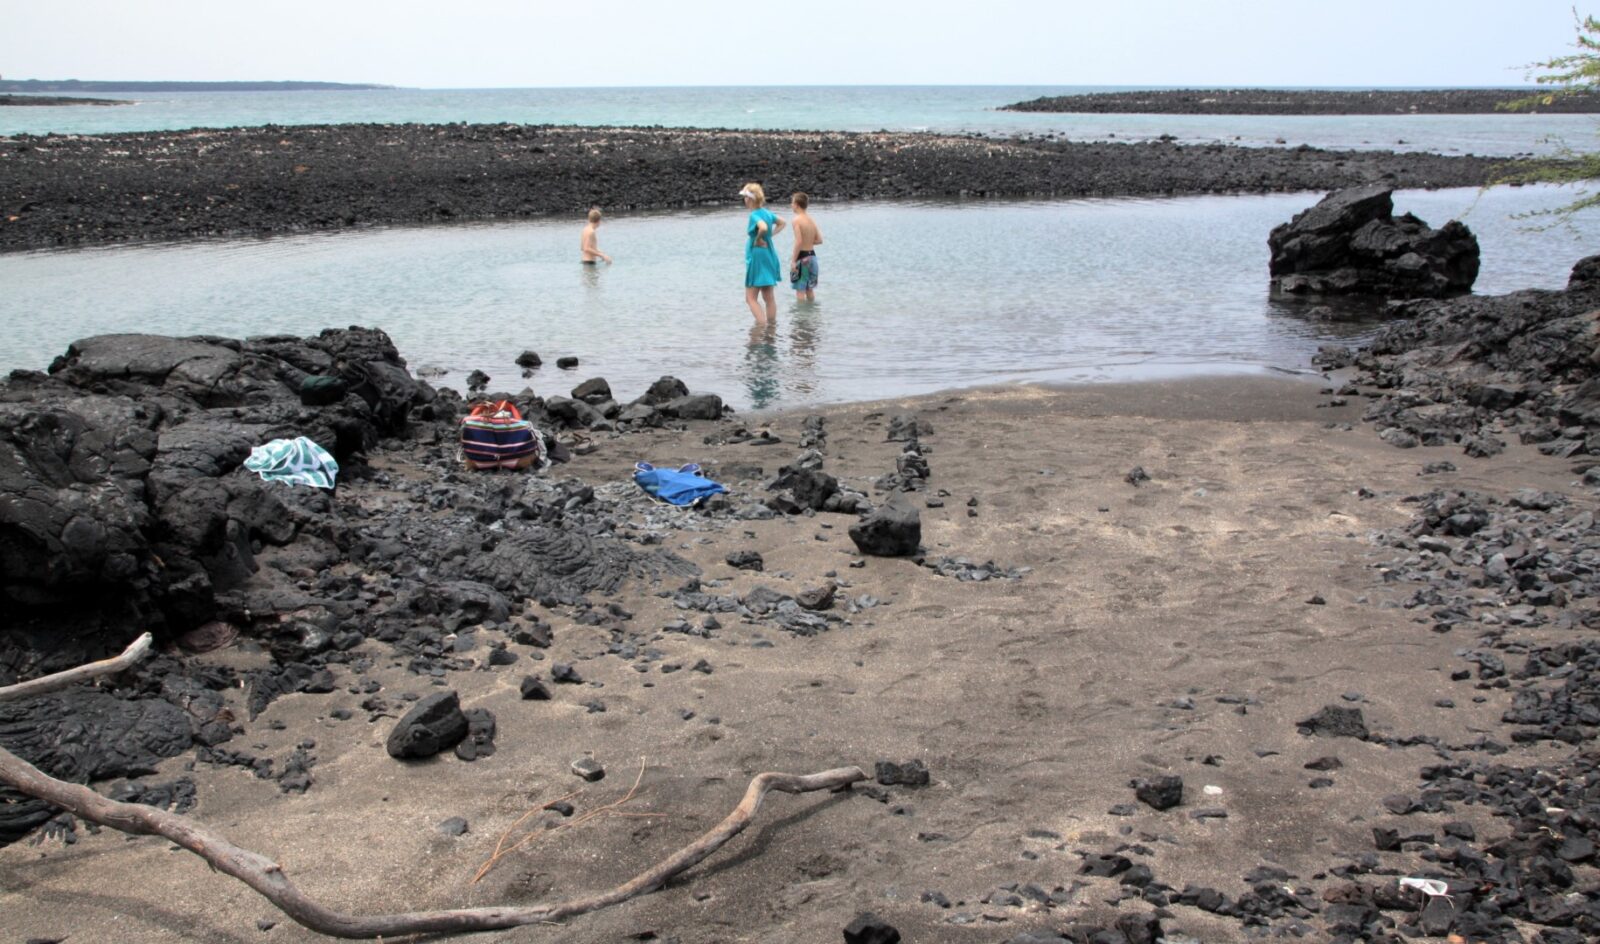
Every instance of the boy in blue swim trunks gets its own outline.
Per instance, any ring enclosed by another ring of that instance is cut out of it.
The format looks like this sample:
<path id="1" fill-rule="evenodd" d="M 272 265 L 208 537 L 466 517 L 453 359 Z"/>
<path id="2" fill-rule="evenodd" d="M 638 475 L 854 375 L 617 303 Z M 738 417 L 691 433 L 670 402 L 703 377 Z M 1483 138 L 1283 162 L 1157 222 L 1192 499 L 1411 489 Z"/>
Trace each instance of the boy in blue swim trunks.
<path id="1" fill-rule="evenodd" d="M 791 198 L 791 208 L 794 214 L 791 225 L 794 232 L 794 242 L 789 273 L 791 286 L 798 300 L 814 301 L 819 275 L 819 270 L 815 247 L 823 242 L 820 230 L 808 213 L 809 197 L 805 192 L 795 192 Z"/>

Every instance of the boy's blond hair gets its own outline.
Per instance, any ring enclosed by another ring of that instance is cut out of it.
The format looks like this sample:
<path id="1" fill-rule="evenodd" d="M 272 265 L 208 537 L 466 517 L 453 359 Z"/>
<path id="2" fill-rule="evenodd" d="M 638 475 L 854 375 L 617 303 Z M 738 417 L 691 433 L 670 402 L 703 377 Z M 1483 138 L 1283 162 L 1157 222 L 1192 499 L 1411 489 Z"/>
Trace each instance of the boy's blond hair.
<path id="1" fill-rule="evenodd" d="M 807 210 L 809 205 L 809 196 L 804 192 L 796 192 L 791 196 L 791 201 L 794 206 L 800 210 Z"/>
<path id="2" fill-rule="evenodd" d="M 587 216 L 588 223 L 597 223 L 601 220 L 602 216 L 601 210 L 597 207 L 589 209 Z"/>

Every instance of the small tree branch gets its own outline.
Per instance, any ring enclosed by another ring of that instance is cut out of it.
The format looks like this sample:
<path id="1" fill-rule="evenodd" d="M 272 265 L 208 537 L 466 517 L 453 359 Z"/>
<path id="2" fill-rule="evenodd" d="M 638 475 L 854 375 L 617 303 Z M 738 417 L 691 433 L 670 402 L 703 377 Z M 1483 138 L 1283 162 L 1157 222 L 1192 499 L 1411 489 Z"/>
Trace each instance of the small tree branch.
<path id="1" fill-rule="evenodd" d="M 704 860 L 747 827 L 770 790 L 795 794 L 839 788 L 867 779 L 859 767 L 844 767 L 808 775 L 765 772 L 754 777 L 737 807 L 721 822 L 693 842 L 629 880 L 609 890 L 556 903 L 527 907 L 487 907 L 363 916 L 334 911 L 313 900 L 291 882 L 278 864 L 259 854 L 240 847 L 186 818 L 161 809 L 111 800 L 87 788 L 55 779 L 0 747 L 0 782 L 60 807 L 84 819 L 133 835 L 159 835 L 195 853 L 217 870 L 241 880 L 298 923 L 314 931 L 336 937 L 369 938 L 424 933 L 455 933 L 494 930 L 555 921 L 612 906 L 663 887 L 669 880 Z"/>
<path id="2" fill-rule="evenodd" d="M 87 664 L 27 681 L 0 687 L 0 702 L 35 696 L 58 690 L 89 679 L 122 671 L 138 663 L 150 652 L 154 640 L 148 631 L 136 639 L 120 654 L 112 658 Z"/>

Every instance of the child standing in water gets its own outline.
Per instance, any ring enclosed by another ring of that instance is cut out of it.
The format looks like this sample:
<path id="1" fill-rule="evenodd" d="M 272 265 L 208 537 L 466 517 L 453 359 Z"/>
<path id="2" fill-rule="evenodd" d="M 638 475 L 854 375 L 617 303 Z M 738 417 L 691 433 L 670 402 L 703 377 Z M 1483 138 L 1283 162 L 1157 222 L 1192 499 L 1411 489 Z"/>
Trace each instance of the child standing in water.
<path id="1" fill-rule="evenodd" d="M 795 192 L 791 198 L 791 208 L 794 214 L 792 224 L 794 231 L 794 241 L 789 274 L 791 287 L 798 298 L 810 302 L 815 300 L 815 289 L 820 275 L 814 247 L 824 242 L 819 229 L 808 213 L 809 197 L 805 192 Z"/>
<path id="2" fill-rule="evenodd" d="M 596 207 L 588 211 L 587 224 L 583 229 L 580 243 L 581 261 L 587 265 L 597 264 L 600 260 L 604 260 L 608 265 L 614 262 L 610 256 L 599 250 L 597 242 L 597 229 L 601 222 L 602 216 L 600 209 Z"/>
<path id="3" fill-rule="evenodd" d="M 765 207 L 764 191 L 759 183 L 747 183 L 739 193 L 750 212 L 747 223 L 746 266 L 745 291 L 747 304 L 757 322 L 776 321 L 775 288 L 780 278 L 779 260 L 772 239 L 785 228 L 786 223 Z"/>

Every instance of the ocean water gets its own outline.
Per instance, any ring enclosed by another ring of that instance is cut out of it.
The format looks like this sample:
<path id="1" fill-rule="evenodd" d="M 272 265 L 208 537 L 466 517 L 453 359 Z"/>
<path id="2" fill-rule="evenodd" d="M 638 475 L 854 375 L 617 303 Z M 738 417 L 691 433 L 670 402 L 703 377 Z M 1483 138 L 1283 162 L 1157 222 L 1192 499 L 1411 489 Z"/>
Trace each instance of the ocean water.
<path id="1" fill-rule="evenodd" d="M 1127 89 L 1107 86 L 834 86 L 826 87 L 709 87 L 438 90 L 394 89 L 360 91 L 107 93 L 94 96 L 135 101 L 127 106 L 52 106 L 0 107 L 0 134 L 82 134 L 275 124 L 451 122 L 587 125 L 652 125 L 712 128 L 868 131 L 928 131 L 998 135 L 1054 135 L 1072 140 L 1149 140 L 1168 134 L 1183 142 L 1226 142 L 1252 146 L 1301 145 L 1343 149 L 1382 149 L 1496 156 L 1551 153 L 1563 145 L 1588 146 L 1599 128 L 1595 116 L 1507 114 L 1459 116 L 1210 116 L 1030 114 L 999 111 L 1000 106 L 1041 96 Z"/>
<path id="2" fill-rule="evenodd" d="M 742 209 L 632 214 L 606 221 L 599 237 L 615 266 L 578 265 L 579 220 L 390 229 L 342 234 L 0 255 L 0 321 L 9 332 L 0 369 L 43 368 L 75 338 L 114 331 L 220 335 L 309 334 L 328 326 L 369 325 L 387 329 L 413 368 L 461 390 L 466 373 L 479 368 L 493 377 L 492 388 L 564 395 L 582 379 L 603 375 L 622 399 L 636 396 L 656 377 L 669 373 L 746 409 L 870 399 L 1017 381 L 1094 382 L 1237 372 L 1306 371 L 1319 344 L 1362 342 L 1377 326 L 1371 317 L 1329 322 L 1303 303 L 1271 299 L 1267 289 L 1267 233 L 1320 194 L 1057 201 L 863 202 L 813 208 L 824 234 L 818 302 L 799 304 L 780 286 L 776 329 L 755 330 L 743 300 Z M 1547 187 L 1398 192 L 1396 211 L 1411 211 L 1435 225 L 1460 216 L 1478 235 L 1484 252 L 1479 292 L 1563 286 L 1572 263 L 1594 250 L 1600 221 L 1577 220 L 1577 229 L 1536 231 L 1513 215 L 1562 204 L 1571 193 Z M 540 352 L 547 365 L 525 378 L 513 360 L 524 348 Z M 567 372 L 550 366 L 563 354 L 581 358 L 580 370 Z"/>

